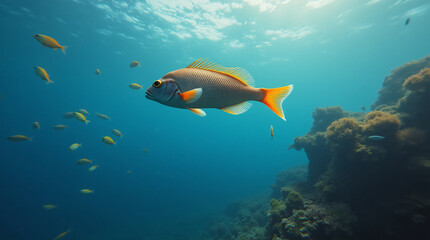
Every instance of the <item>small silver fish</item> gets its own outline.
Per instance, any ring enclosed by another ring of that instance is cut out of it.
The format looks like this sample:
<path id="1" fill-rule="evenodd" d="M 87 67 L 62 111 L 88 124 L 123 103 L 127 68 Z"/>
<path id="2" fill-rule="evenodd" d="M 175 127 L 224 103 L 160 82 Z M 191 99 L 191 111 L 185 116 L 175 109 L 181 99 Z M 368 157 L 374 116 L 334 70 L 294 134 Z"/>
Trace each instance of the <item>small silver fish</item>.
<path id="1" fill-rule="evenodd" d="M 367 137 L 371 140 L 381 140 L 385 139 L 385 137 L 376 135 L 371 136 Z"/>

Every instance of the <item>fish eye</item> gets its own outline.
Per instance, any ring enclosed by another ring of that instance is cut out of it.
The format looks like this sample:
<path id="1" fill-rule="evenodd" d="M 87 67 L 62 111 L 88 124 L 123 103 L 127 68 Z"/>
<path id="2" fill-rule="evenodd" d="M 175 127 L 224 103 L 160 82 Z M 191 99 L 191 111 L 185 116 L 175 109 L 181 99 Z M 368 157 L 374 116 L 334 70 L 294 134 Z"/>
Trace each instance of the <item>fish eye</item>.
<path id="1" fill-rule="evenodd" d="M 159 80 L 156 80 L 153 84 L 153 86 L 157 88 L 161 86 L 162 84 L 163 83 Z"/>

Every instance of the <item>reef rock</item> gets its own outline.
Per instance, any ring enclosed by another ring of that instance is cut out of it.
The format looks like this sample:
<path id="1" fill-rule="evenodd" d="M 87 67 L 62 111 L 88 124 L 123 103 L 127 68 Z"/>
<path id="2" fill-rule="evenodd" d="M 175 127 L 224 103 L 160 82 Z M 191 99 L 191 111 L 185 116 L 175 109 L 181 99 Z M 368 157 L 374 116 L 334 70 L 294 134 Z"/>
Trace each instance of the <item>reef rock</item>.
<path id="1" fill-rule="evenodd" d="M 430 221 L 430 134 L 430 56 L 420 60 L 408 63 L 394 70 L 385 80 L 377 101 L 372 106 L 372 111 L 366 114 L 346 112 L 339 107 L 317 108 L 313 114 L 314 124 L 311 130 L 305 136 L 297 137 L 290 147 L 299 150 L 304 149 L 309 159 L 307 188 L 292 185 L 292 189 L 280 189 L 287 192 L 298 191 L 304 197 L 303 209 L 289 209 L 287 200 L 282 200 L 286 205 L 280 216 L 281 222 L 274 222 L 277 218 L 272 220 L 267 232 L 272 239 L 299 239 L 303 238 L 320 239 L 430 239 Z M 307 213 L 310 206 L 320 209 L 317 221 Z M 331 206 L 344 206 L 334 211 Z"/>

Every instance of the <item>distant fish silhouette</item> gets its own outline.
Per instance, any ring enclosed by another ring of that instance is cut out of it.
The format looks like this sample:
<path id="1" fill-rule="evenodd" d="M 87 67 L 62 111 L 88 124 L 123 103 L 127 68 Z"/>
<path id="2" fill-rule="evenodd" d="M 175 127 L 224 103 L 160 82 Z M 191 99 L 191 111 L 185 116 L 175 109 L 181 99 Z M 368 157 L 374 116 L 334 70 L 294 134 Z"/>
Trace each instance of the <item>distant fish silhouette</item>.
<path id="1" fill-rule="evenodd" d="M 407 25 L 410 23 L 410 18 L 407 18 L 404 25 L 406 26 Z"/>
<path id="2" fill-rule="evenodd" d="M 366 107 L 364 106 L 361 107 L 361 108 L 364 113 L 366 111 Z"/>
<path id="3" fill-rule="evenodd" d="M 371 140 L 381 140 L 385 139 L 385 137 L 376 135 L 371 136 L 367 137 Z"/>
<path id="4" fill-rule="evenodd" d="M 270 128 L 271 134 L 272 141 L 273 139 L 274 134 L 273 130 L 273 126 L 271 124 Z"/>

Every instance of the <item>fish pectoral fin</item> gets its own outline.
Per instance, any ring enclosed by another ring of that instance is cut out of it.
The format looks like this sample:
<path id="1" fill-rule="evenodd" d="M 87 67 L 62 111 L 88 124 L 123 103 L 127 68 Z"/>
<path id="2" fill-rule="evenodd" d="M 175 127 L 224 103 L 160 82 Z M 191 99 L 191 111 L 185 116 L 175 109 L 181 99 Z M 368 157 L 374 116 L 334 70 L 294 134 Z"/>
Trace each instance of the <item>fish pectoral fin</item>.
<path id="1" fill-rule="evenodd" d="M 187 103 L 192 103 L 196 101 L 201 97 L 202 93 L 202 88 L 195 88 L 197 89 L 192 89 L 192 90 L 181 93 L 178 93 L 178 94 L 181 98 L 183 100 Z"/>
<path id="2" fill-rule="evenodd" d="M 252 104 L 252 103 L 247 102 L 243 102 L 241 103 L 227 107 L 223 108 L 220 109 L 230 114 L 236 115 L 241 114 L 247 111 L 251 108 Z"/>
<path id="3" fill-rule="evenodd" d="M 206 116 L 206 114 L 202 109 L 196 108 L 188 108 L 190 111 L 202 117 Z"/>

